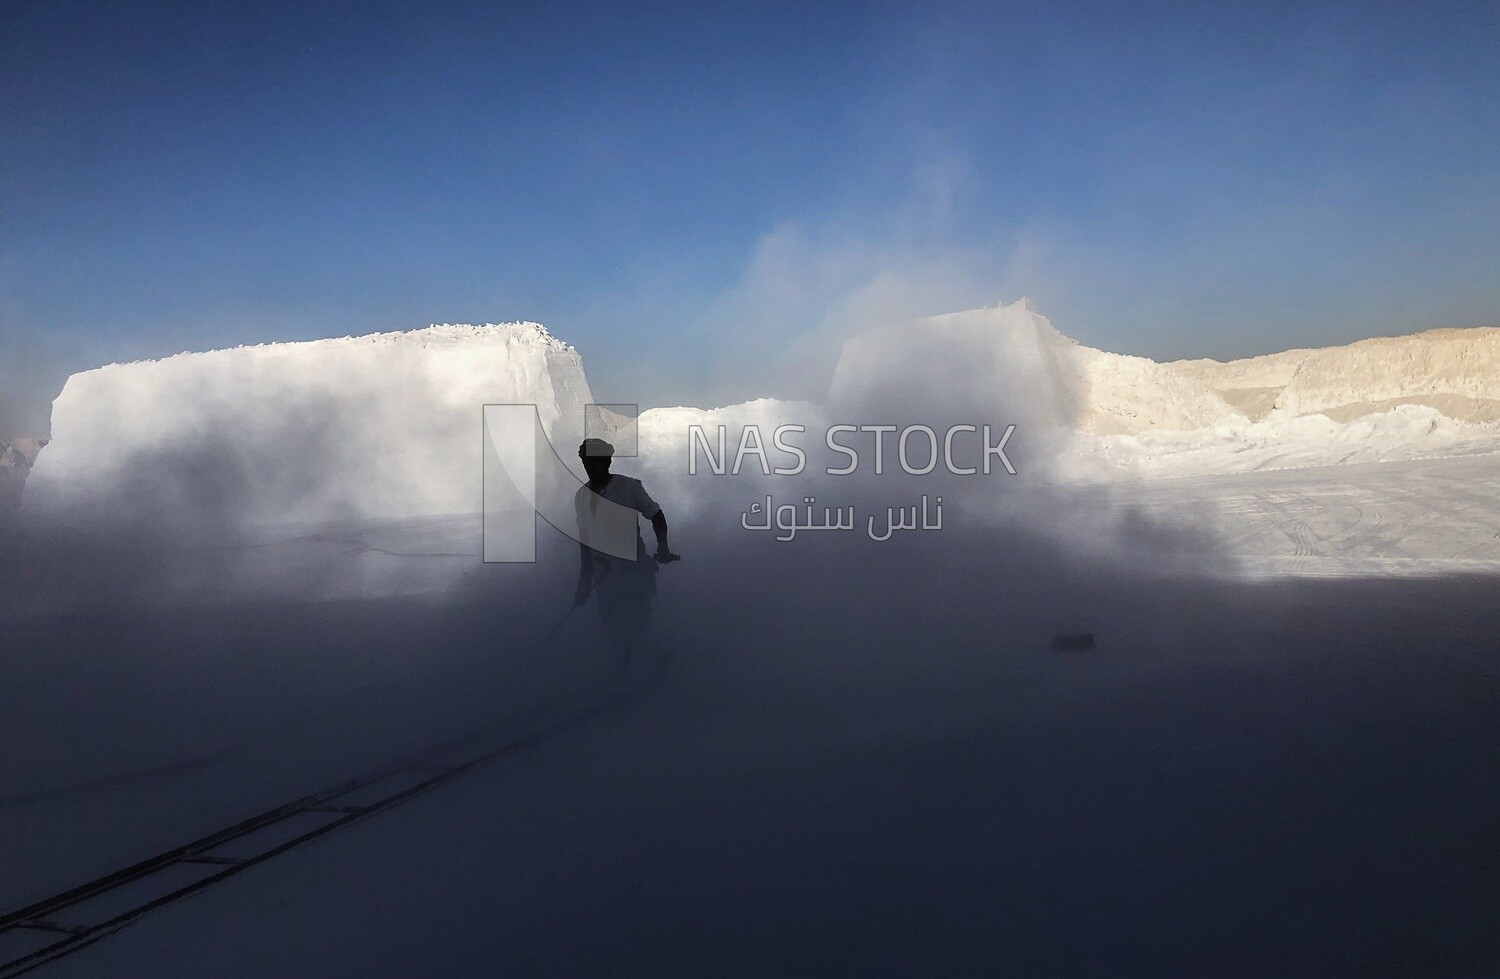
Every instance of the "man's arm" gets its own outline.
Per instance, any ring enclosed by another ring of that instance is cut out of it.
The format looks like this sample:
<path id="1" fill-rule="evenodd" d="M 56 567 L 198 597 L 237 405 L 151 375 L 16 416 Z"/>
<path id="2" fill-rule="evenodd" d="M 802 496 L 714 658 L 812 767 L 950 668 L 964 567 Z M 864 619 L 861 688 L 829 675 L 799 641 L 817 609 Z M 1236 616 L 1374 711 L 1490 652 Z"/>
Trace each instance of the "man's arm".
<path id="1" fill-rule="evenodd" d="M 658 563 L 664 564 L 680 560 L 680 556 L 671 552 L 668 541 L 668 526 L 663 512 L 659 508 L 656 513 L 651 519 L 651 524 L 657 540 L 657 549 L 655 557 Z"/>

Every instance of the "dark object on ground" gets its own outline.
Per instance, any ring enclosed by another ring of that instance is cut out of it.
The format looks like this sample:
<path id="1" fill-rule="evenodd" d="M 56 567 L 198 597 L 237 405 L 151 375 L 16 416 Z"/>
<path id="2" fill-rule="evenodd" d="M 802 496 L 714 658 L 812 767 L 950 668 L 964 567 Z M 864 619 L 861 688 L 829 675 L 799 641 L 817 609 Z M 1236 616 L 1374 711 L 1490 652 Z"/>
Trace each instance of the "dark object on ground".
<path id="1" fill-rule="evenodd" d="M 1066 651 L 1089 650 L 1094 648 L 1094 635 L 1090 633 L 1061 634 L 1054 637 L 1050 643 L 1051 649 L 1059 651 Z"/>

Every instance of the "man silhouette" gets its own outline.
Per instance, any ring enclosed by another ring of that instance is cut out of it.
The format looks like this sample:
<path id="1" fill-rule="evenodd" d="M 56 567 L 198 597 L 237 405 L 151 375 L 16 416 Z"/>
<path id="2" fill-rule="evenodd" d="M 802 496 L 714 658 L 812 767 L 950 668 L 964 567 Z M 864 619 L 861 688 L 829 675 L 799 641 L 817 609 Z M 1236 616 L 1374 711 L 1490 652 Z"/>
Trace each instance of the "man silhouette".
<path id="1" fill-rule="evenodd" d="M 625 669 L 629 669 L 632 654 L 639 645 L 649 623 L 651 598 L 655 594 L 657 566 L 681 560 L 669 547 L 667 522 L 661 508 L 650 496 L 638 479 L 609 472 L 615 447 L 603 439 L 589 438 L 579 445 L 579 455 L 589 480 L 575 494 L 575 509 L 580 529 L 580 565 L 575 596 L 575 607 L 585 602 L 591 591 L 597 594 L 599 612 L 606 631 L 622 650 Z M 658 543 L 654 557 L 648 554 L 636 521 L 636 552 L 634 561 L 597 551 L 588 544 L 589 530 L 601 521 L 600 509 L 613 506 L 632 510 L 650 520 Z"/>

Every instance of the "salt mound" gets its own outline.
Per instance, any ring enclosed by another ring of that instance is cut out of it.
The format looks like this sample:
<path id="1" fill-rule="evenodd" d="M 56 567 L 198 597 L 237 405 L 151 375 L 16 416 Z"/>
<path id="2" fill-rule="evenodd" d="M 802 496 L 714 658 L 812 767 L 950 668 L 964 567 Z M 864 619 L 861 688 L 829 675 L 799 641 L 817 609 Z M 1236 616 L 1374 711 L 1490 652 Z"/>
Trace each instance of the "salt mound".
<path id="1" fill-rule="evenodd" d="M 1276 400 L 1276 411 L 1296 415 L 1337 412 L 1344 420 L 1403 404 L 1427 404 L 1447 414 L 1473 421 L 1500 421 L 1500 328 L 1433 330 L 1409 336 L 1367 339 L 1346 346 L 1310 351 Z"/>
<path id="2" fill-rule="evenodd" d="M 156 515 L 235 521 L 328 520 L 477 511 L 481 468 L 481 406 L 486 403 L 535 403 L 553 441 L 565 444 L 581 427 L 589 389 L 577 351 L 534 323 L 441 325 L 415 331 L 180 354 L 160 360 L 107 366 L 71 376 L 53 406 L 53 439 L 35 464 L 26 507 L 94 506 L 107 513 L 129 505 L 149 505 Z"/>
<path id="3" fill-rule="evenodd" d="M 716 449 L 719 427 L 724 428 L 726 445 L 731 455 L 739 442 L 743 428 L 748 425 L 757 427 L 766 441 L 767 452 L 773 449 L 769 442 L 775 429 L 783 425 L 800 425 L 808 429 L 814 439 L 821 440 L 827 424 L 823 407 L 810 402 L 792 401 L 765 398 L 717 408 L 705 409 L 684 406 L 655 408 L 642 411 L 639 421 L 640 454 L 657 467 L 688 471 L 687 455 L 694 426 L 700 428 Z"/>
<path id="4" fill-rule="evenodd" d="M 1226 362 L 1208 359 L 1169 361 L 1164 366 L 1176 372 L 1196 379 L 1216 390 L 1237 390 L 1285 387 L 1305 359 L 1315 351 L 1309 348 L 1301 348 Z"/>
<path id="5" fill-rule="evenodd" d="M 717 409 L 661 408 L 644 412 L 639 425 L 642 466 L 663 475 L 686 472 L 692 425 L 713 435 L 724 425 L 732 451 L 744 426 L 754 424 L 767 435 L 780 423 L 805 425 L 804 448 L 815 449 L 830 424 L 1016 425 L 1011 448 L 1030 473 L 1109 479 L 1121 473 L 1176 475 L 1407 457 L 1492 444 L 1500 426 L 1459 424 L 1500 419 L 1500 329 L 1444 330 L 1232 361 L 1156 361 L 1089 348 L 1065 336 L 1023 299 L 1012 304 L 943 315 L 867 332 L 845 342 L 825 406 L 765 399 Z M 31 470 L 27 509 L 88 505 L 114 513 L 144 501 L 159 511 L 213 521 L 318 521 L 474 511 L 479 505 L 481 404 L 534 403 L 555 446 L 578 439 L 589 389 L 578 352 L 533 322 L 481 326 L 445 325 L 402 333 L 237 348 L 106 367 L 72 376 L 54 405 L 53 440 Z"/>
<path id="6" fill-rule="evenodd" d="M 1203 382 L 1145 358 L 1114 354 L 1081 345 L 1058 331 L 1024 298 L 1013 304 L 934 317 L 906 326 L 881 329 L 858 336 L 845 343 L 829 395 L 830 411 L 905 410 L 913 421 L 935 414 L 943 418 L 965 416 L 967 422 L 1003 421 L 1046 429 L 1056 427 L 1102 433 L 1132 433 L 1158 429 L 1194 429 L 1237 417 L 1232 408 Z"/>
<path id="7" fill-rule="evenodd" d="M 1220 396 L 1202 383 L 1146 358 L 1104 352 L 1063 338 L 1067 342 L 1058 359 L 1064 380 L 1063 388 L 1073 429 L 1100 434 L 1127 434 L 1158 430 L 1191 430 L 1239 419 L 1238 413 Z"/>
<path id="8" fill-rule="evenodd" d="M 1500 420 L 1500 328 L 1439 329 L 1406 336 L 1374 338 L 1343 346 L 1293 350 L 1223 363 L 1209 359 L 1174 361 L 1163 366 L 1205 384 L 1251 420 L 1263 420 L 1273 411 L 1293 416 L 1321 413 L 1337 421 L 1351 421 L 1368 415 L 1381 414 L 1404 404 L 1423 404 L 1457 420 L 1479 423 Z"/>
<path id="9" fill-rule="evenodd" d="M 1253 421 L 1261 420 L 1274 408 L 1276 400 L 1304 360 L 1315 351 L 1304 348 L 1226 362 L 1209 359 L 1173 361 L 1163 365 L 1175 372 L 1203 383 L 1221 397 L 1236 411 Z"/>

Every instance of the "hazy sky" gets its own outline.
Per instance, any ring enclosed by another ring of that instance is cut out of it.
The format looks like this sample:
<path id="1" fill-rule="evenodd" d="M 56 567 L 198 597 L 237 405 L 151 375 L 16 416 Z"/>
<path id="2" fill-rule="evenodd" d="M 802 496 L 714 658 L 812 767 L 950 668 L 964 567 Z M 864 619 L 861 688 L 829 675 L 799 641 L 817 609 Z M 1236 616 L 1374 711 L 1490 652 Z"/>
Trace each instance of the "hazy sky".
<path id="1" fill-rule="evenodd" d="M 1500 73 L 1495 56 L 1500 4 L 939 4 L 101 3 L 22 1 L 0 11 L 0 410 L 0 429 L 26 426 L 69 371 L 108 361 L 234 344 L 420 327 L 432 321 L 538 320 L 583 350 L 598 396 L 650 404 L 819 395 L 836 340 L 869 320 L 1032 298 L 1062 331 L 1105 349 L 1155 356 L 1236 356 L 1437 326 L 1500 322 Z"/>

